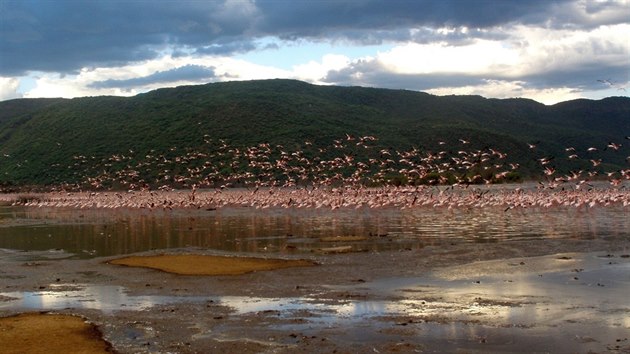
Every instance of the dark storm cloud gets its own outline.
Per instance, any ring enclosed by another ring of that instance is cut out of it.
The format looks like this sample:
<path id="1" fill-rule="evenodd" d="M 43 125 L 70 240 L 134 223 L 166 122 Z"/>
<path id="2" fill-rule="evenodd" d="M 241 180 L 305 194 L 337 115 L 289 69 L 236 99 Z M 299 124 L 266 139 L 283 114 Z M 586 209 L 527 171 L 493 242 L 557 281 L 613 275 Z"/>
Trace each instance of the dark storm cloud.
<path id="1" fill-rule="evenodd" d="M 127 89 L 159 83 L 167 83 L 181 81 L 206 81 L 215 77 L 214 68 L 195 65 L 187 65 L 175 69 L 164 71 L 159 71 L 147 76 L 136 78 L 120 80 L 113 79 L 95 82 L 89 85 L 89 87 L 96 88 L 116 88 Z"/>
<path id="2" fill-rule="evenodd" d="M 84 67 L 116 66 L 132 62 L 150 59 L 163 55 L 165 50 L 172 50 L 176 53 L 219 54 L 240 53 L 256 49 L 255 39 L 265 36 L 274 36 L 284 39 L 337 40 L 350 40 L 362 44 L 376 44 L 385 41 L 407 41 L 430 42 L 435 34 L 438 40 L 445 40 L 444 35 L 437 35 L 426 28 L 444 26 L 466 26 L 472 29 L 519 23 L 557 26 L 569 24 L 575 27 L 598 24 L 594 16 L 585 18 L 571 2 L 542 0 L 469 0 L 436 0 L 412 1 L 406 0 L 298 1 L 259 0 L 255 2 L 235 1 L 73 1 L 3 0 L 0 6 L 0 75 L 13 76 L 32 71 L 72 73 Z M 588 4 L 589 15 L 595 15 L 618 5 L 606 3 Z M 467 36 L 484 36 L 486 32 L 471 31 L 467 34 L 450 35 L 445 39 L 465 42 Z M 420 32 L 410 32 L 408 27 L 420 28 Z M 605 21 L 614 22 L 616 17 L 608 16 Z M 556 19 L 562 19 L 562 24 L 556 24 Z"/>
<path id="3" fill-rule="evenodd" d="M 476 39 L 497 40 L 502 40 L 508 38 L 506 34 L 491 30 L 469 29 L 465 32 L 459 30 L 445 33 L 436 31 L 436 28 L 425 27 L 415 29 L 401 28 L 397 28 L 389 30 L 384 29 L 367 31 L 360 29 L 354 29 L 340 30 L 333 36 L 327 37 L 333 39 L 347 40 L 359 45 L 379 45 L 386 41 L 399 42 L 412 42 L 420 44 L 424 44 L 436 42 L 446 42 L 452 45 L 463 45 L 471 43 Z"/>
<path id="4" fill-rule="evenodd" d="M 262 12 L 266 15 L 260 25 L 260 29 L 272 33 L 279 29 L 287 38 L 317 36 L 350 29 L 366 29 L 379 30 L 413 26 L 439 27 L 444 26 L 463 26 L 484 28 L 511 22 L 541 22 L 546 18 L 545 11 L 553 2 L 546 0 L 532 0 L 528 1 L 512 0 L 490 1 L 486 0 L 476 1 L 446 1 L 426 0 L 422 1 L 394 0 L 387 1 L 373 0 L 364 1 L 299 1 L 291 2 L 265 1 L 257 2 Z M 566 2 L 561 0 L 554 3 Z"/>
<path id="5" fill-rule="evenodd" d="M 198 54 L 219 55 L 233 54 L 238 53 L 243 53 L 251 51 L 257 48 L 256 44 L 252 41 L 246 40 L 247 41 L 237 40 L 220 40 L 222 41 L 217 41 L 211 45 L 198 47 L 194 52 Z"/>
<path id="6" fill-rule="evenodd" d="M 245 33 L 250 22 L 247 17 L 251 15 L 236 8 L 232 8 L 216 2 L 132 1 L 10 1 L 2 2 L 0 34 L 0 75 L 18 75 L 26 71 L 72 72 L 83 67 L 114 66 L 136 61 L 156 58 L 169 46 L 192 48 L 211 44 L 216 40 Z"/>

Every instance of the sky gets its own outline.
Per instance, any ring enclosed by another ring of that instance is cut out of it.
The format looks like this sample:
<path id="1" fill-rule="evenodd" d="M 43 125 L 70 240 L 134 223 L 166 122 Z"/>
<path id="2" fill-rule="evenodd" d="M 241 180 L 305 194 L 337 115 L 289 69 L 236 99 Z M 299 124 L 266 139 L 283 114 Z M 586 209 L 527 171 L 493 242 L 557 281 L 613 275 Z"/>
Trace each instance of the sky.
<path id="1" fill-rule="evenodd" d="M 630 89 L 630 0 L 248 0 L 195 1 L 135 0 L 0 0 L 0 99 L 51 97 L 74 97 L 108 95 L 131 96 L 159 88 L 227 81 L 281 78 L 296 79 L 320 85 L 360 86 L 422 91 L 437 95 L 479 95 L 490 98 L 525 97 L 547 104 L 580 98 L 599 99 L 610 96 L 628 96 Z"/>

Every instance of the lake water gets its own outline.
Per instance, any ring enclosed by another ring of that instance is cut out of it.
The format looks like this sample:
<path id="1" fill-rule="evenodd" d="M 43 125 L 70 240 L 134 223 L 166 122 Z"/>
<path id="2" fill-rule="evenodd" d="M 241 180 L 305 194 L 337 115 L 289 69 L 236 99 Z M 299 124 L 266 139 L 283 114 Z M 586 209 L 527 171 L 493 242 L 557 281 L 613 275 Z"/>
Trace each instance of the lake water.
<path id="1" fill-rule="evenodd" d="M 227 208 L 212 211 L 200 210 L 151 211 L 147 210 L 78 210 L 47 208 L 4 207 L 0 207 L 0 248 L 29 251 L 44 251 L 69 253 L 78 258 L 119 255 L 150 250 L 195 247 L 233 252 L 288 254 L 308 253 L 321 248 L 350 244 L 356 250 L 377 251 L 407 249 L 456 242 L 484 243 L 528 239 L 627 239 L 630 235 L 630 209 L 622 206 L 567 208 L 510 209 L 488 208 L 472 209 L 422 208 L 401 210 L 393 208 L 371 209 L 367 208 L 327 210 Z M 321 238 L 332 236 L 363 236 L 363 240 L 352 242 L 322 242 Z"/>
<path id="2" fill-rule="evenodd" d="M 43 289 L 0 292 L 0 310 L 57 310 L 66 309 L 97 310 L 110 315 L 123 310 L 141 311 L 155 306 L 179 303 L 202 304 L 209 301 L 232 308 L 235 315 L 247 322 L 248 316 L 280 318 L 267 329 L 319 336 L 332 328 L 342 341 L 379 344 L 393 340 L 388 331 L 401 328 L 414 334 L 399 339 L 449 352 L 456 352 L 466 348 L 471 352 L 513 352 L 523 348 L 537 352 L 602 352 L 626 344 L 629 329 L 627 295 L 630 290 L 630 262 L 625 251 L 610 258 L 604 253 L 573 255 L 569 265 L 539 273 L 480 273 L 471 278 L 469 273 L 457 270 L 444 273 L 463 277 L 449 277 L 437 271 L 421 277 L 377 279 L 359 284 L 328 286 L 337 291 L 360 291 L 378 295 L 374 300 L 350 299 L 317 300 L 309 297 L 272 298 L 231 296 L 130 295 L 124 287 L 112 284 L 49 284 Z M 399 250 L 454 243 L 496 243 L 539 239 L 630 240 L 630 209 L 624 206 L 509 209 L 495 208 L 470 209 L 462 208 L 371 209 L 367 208 L 327 210 L 228 208 L 213 210 L 80 210 L 2 206 L 0 210 L 0 247 L 7 255 L 29 250 L 29 259 L 82 258 L 119 255 L 150 250 L 195 247 L 220 251 L 271 254 L 306 254 L 323 248 L 347 245 L 359 250 Z M 112 335 L 123 348 L 139 340 L 148 341 L 152 338 L 149 330 L 132 326 Z M 198 337 L 223 335 L 241 338 L 243 329 L 237 320 L 232 326 L 199 327 Z M 468 272 L 505 266 L 505 259 L 465 266 Z M 553 255 L 526 259 L 527 264 L 567 262 Z M 332 236 L 363 236 L 359 242 L 325 242 L 322 238 Z M 400 316 L 411 321 L 391 323 L 391 316 Z M 572 268 L 580 268 L 579 275 Z"/>

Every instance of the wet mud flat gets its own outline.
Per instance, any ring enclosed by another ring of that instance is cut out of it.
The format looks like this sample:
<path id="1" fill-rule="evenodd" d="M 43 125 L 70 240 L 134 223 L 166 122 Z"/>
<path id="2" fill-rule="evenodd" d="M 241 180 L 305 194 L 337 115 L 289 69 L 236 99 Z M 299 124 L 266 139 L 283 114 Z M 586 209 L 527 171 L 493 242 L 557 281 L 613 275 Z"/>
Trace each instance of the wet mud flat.
<path id="1" fill-rule="evenodd" d="M 626 300 L 630 289 L 630 241 L 617 237 L 613 240 L 541 240 L 478 244 L 444 242 L 421 248 L 395 251 L 296 255 L 281 258 L 309 261 L 317 265 L 216 276 L 179 275 L 154 269 L 115 265 L 107 263 L 121 257 L 78 259 L 61 251 L 31 251 L 0 250 L 0 317 L 41 311 L 78 316 L 96 326 L 112 350 L 122 353 L 178 352 L 183 353 L 224 351 L 249 353 L 274 352 L 352 353 L 357 352 L 601 352 L 630 353 L 630 303 Z M 170 249 L 169 254 L 223 256 L 227 254 L 200 248 Z M 165 252 L 143 252 L 135 256 L 159 255 Z M 229 256 L 254 256 L 230 252 Z"/>

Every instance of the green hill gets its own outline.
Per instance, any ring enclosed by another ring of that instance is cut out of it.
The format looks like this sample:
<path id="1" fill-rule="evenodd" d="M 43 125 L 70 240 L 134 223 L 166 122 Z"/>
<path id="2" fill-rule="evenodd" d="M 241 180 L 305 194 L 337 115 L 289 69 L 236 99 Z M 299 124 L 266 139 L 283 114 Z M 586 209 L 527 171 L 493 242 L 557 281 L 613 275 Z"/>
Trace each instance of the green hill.
<path id="1" fill-rule="evenodd" d="M 200 168 L 204 163 L 217 165 L 215 171 L 237 173 L 243 169 L 244 160 L 227 169 L 227 154 L 214 154 L 226 145 L 242 149 L 264 143 L 274 147 L 274 154 L 302 149 L 309 158 L 330 159 L 342 154 L 364 154 L 363 150 L 348 146 L 346 151 L 336 151 L 328 147 L 347 136 L 374 136 L 379 139 L 371 143 L 374 152 L 386 149 L 401 151 L 414 148 L 427 153 L 446 149 L 451 155 L 462 149 L 460 139 L 469 140 L 468 151 L 494 149 L 508 154 L 507 161 L 520 164 L 519 175 L 534 178 L 541 172 L 536 158 L 554 156 L 554 168 L 565 172 L 589 167 L 589 159 L 602 159 L 601 171 L 627 168 L 630 141 L 624 139 L 630 132 L 630 98 L 612 97 L 597 101 L 575 100 L 548 106 L 526 99 L 488 99 L 478 96 L 436 96 L 414 91 L 353 87 L 319 86 L 292 80 L 254 81 L 217 83 L 156 90 L 133 97 L 90 97 L 71 99 L 22 99 L 0 102 L 0 185 L 48 185 L 64 183 L 80 183 L 103 172 L 111 173 L 149 165 L 148 159 L 162 158 L 159 168 L 180 173 L 186 168 Z M 145 168 L 140 179 L 153 184 L 161 183 L 159 172 Z M 567 160 L 567 146 L 574 146 L 581 159 Z M 605 149 L 609 141 L 623 144 L 619 150 Z M 194 153 L 203 155 L 190 161 L 185 157 Z M 586 154 L 586 148 L 596 146 L 599 151 Z M 536 150 L 530 150 L 527 143 L 538 142 Z"/>

